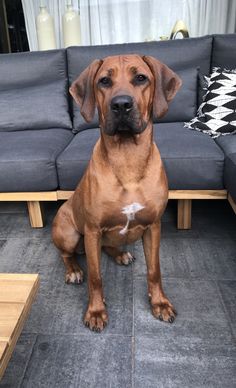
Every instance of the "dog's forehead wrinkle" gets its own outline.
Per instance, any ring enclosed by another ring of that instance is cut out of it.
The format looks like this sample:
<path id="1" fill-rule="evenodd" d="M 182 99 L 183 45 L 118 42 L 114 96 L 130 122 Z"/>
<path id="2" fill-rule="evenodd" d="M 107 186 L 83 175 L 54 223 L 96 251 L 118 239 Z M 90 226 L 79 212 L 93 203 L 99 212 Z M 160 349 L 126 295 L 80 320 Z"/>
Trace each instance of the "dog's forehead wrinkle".
<path id="1" fill-rule="evenodd" d="M 100 70 L 105 72 L 107 76 L 111 77 L 116 75 L 117 74 L 121 73 L 130 72 L 134 75 L 138 74 L 139 72 L 143 73 L 143 72 L 147 73 L 151 72 L 148 70 L 150 70 L 147 64 L 143 61 L 142 57 L 136 54 L 128 54 L 126 55 L 121 55 L 111 56 L 104 58 L 103 63 L 102 69 Z"/>

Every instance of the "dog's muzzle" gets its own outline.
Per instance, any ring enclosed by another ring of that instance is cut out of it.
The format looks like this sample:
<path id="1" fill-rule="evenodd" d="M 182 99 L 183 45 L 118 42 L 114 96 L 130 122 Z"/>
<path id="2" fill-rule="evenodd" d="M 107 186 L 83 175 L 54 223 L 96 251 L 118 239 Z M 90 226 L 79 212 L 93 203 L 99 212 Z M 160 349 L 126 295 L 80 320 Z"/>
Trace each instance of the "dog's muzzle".
<path id="1" fill-rule="evenodd" d="M 128 135 L 133 135 L 141 133 L 146 127 L 146 123 L 143 123 L 141 119 L 136 105 L 132 97 L 128 95 L 117 95 L 111 99 L 110 106 L 110 112 L 108 115 L 105 128 L 105 132 L 109 135 L 121 134 Z"/>

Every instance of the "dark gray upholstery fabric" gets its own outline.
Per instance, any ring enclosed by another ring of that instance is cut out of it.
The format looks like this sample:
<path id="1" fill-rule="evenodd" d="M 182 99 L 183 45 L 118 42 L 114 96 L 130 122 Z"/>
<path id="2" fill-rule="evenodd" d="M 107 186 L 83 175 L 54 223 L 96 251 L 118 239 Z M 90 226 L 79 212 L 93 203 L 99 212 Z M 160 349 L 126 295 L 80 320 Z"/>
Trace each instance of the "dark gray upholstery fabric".
<path id="1" fill-rule="evenodd" d="M 196 131 L 192 131 L 183 127 L 183 123 L 165 123 L 154 125 L 154 138 L 160 151 L 167 173 L 170 189 L 223 189 L 223 178 L 224 156 L 223 152 L 217 145 L 213 139 L 209 136 Z"/>
<path id="2" fill-rule="evenodd" d="M 235 202 L 236 200 L 236 151 L 235 153 L 227 155 L 225 161 L 224 178 L 225 186 L 231 195 Z"/>
<path id="3" fill-rule="evenodd" d="M 53 190 L 58 187 L 58 182 L 55 161 L 57 156 L 67 145 L 73 137 L 71 131 L 59 128 L 60 129 L 36 130 L 29 130 L 13 132 L 0 132 L 0 192 L 8 192 L 42 191 Z"/>
<path id="4" fill-rule="evenodd" d="M 10 54 L 1 54 L 0 64 L 0 131 L 13 131 L 29 129 L 66 128 L 71 129 L 72 125 L 69 113 L 68 100 L 68 84 L 66 66 L 66 55 L 65 50 L 52 50 L 54 51 L 33 52 Z"/>
<path id="5" fill-rule="evenodd" d="M 216 139 L 216 143 L 220 146 L 223 151 L 225 155 L 224 177 L 224 181 L 226 189 L 227 189 L 235 201 L 236 201 L 236 135 L 234 134 L 235 135 L 221 136 Z"/>
<path id="6" fill-rule="evenodd" d="M 154 125 L 154 137 L 162 156 L 165 165 L 170 187 L 172 189 L 223 189 L 223 177 L 224 155 L 222 151 L 210 137 L 199 132 L 191 131 L 183 127 L 183 123 L 163 123 Z M 99 129 L 91 129 L 78 133 L 73 140 L 57 159 L 57 164 L 59 183 L 61 189 L 70 190 L 74 189 L 81 178 L 84 172 L 92 151 L 94 145 L 99 135 Z"/>
<path id="7" fill-rule="evenodd" d="M 187 69 L 183 71 L 177 71 L 178 74 L 182 80 L 182 84 L 181 88 L 178 92 L 174 98 L 170 103 L 168 112 L 163 118 L 155 121 L 158 122 L 172 122 L 190 120 L 196 115 L 197 109 L 197 96 L 198 92 L 197 89 L 198 71 L 195 67 L 194 69 Z"/>
<path id="8" fill-rule="evenodd" d="M 74 190 L 83 175 L 89 160 L 90 160 L 93 148 L 100 135 L 100 129 L 89 129 L 75 135 L 73 139 L 63 152 L 59 156 L 56 161 L 57 167 L 58 177 L 60 189 L 65 190 Z"/>
<path id="9" fill-rule="evenodd" d="M 221 35 L 217 35 L 213 36 L 212 62 L 211 66 L 214 67 L 220 67 L 230 69 L 235 69 L 236 67 L 236 34 L 219 34 Z"/>
<path id="10" fill-rule="evenodd" d="M 216 140 L 215 138 L 216 143 L 220 146 L 225 154 L 226 155 L 233 154 L 231 153 L 236 153 L 236 134 L 232 134 L 232 135 L 223 136 L 219 136 Z"/>
<path id="11" fill-rule="evenodd" d="M 84 69 L 96 58 L 103 58 L 107 56 L 131 53 L 137 53 L 143 55 L 150 55 L 155 57 L 167 65 L 172 69 L 185 78 L 186 73 L 186 78 L 185 82 L 188 86 L 184 93 L 186 95 L 187 90 L 191 91 L 191 96 L 190 101 L 193 101 L 193 84 L 197 89 L 196 82 L 196 67 L 204 74 L 208 74 L 210 70 L 210 62 L 212 41 L 212 37 L 207 36 L 205 37 L 166 41 L 138 43 L 121 44 L 113 45 L 81 47 L 71 47 L 67 49 L 68 67 L 69 82 L 71 84 Z M 97 116 L 91 124 L 86 124 L 81 116 L 77 105 L 73 102 L 74 124 L 74 128 L 76 132 L 88 128 L 93 128 L 98 126 Z M 191 104 L 186 107 L 186 110 L 184 106 L 179 113 L 178 120 L 185 120 L 186 115 L 190 116 L 192 113 Z M 163 120 L 166 122 L 176 120 L 174 105 L 179 100 L 172 100 L 173 107 Z M 174 113 L 174 117 L 168 115 Z M 177 98 L 181 99 L 181 95 Z M 196 89 L 195 93 L 198 94 Z"/>

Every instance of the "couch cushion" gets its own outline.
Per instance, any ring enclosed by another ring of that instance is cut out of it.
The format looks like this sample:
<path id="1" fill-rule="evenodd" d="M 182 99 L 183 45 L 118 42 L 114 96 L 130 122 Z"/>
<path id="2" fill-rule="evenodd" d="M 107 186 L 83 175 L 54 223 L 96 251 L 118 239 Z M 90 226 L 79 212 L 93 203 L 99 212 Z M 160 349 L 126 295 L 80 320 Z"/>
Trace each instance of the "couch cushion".
<path id="1" fill-rule="evenodd" d="M 93 148 L 100 135 L 100 129 L 88 129 L 88 130 L 81 132 L 74 136 L 73 140 L 70 143 L 65 149 L 59 156 L 56 161 L 58 174 L 59 186 L 61 190 L 74 190 L 84 173 L 89 160 L 90 160 Z"/>
<path id="2" fill-rule="evenodd" d="M 154 125 L 154 138 L 157 143 L 163 159 L 168 177 L 170 189 L 223 189 L 223 175 L 224 155 L 222 151 L 210 137 L 201 133 L 190 131 L 183 127 L 183 123 L 163 123 Z M 68 190 L 73 190 L 81 178 L 90 159 L 93 147 L 99 136 L 99 129 L 90 129 L 77 134 L 72 141 L 57 159 L 57 164 L 59 183 L 61 189 Z"/>
<path id="3" fill-rule="evenodd" d="M 19 192 L 55 190 L 58 186 L 57 172 L 55 165 L 55 160 L 57 156 L 67 145 L 73 136 L 71 132 L 65 129 L 50 129 L 46 130 L 31 130 L 12 132 L 0 132 L 0 192 Z"/>
<path id="4" fill-rule="evenodd" d="M 224 177 L 224 183 L 226 188 L 229 192 L 235 201 L 236 201 L 236 135 L 230 135 L 228 136 L 220 136 L 220 137 L 216 139 L 217 144 L 220 146 L 223 151 L 225 155 Z"/>
<path id="5" fill-rule="evenodd" d="M 72 127 L 69 111 L 68 102 L 68 84 L 66 66 L 66 55 L 65 50 L 54 50 L 46 52 L 33 52 L 9 54 L 2 54 L 0 62 L 0 131 L 13 131 L 29 129 L 68 128 Z"/>
<path id="6" fill-rule="evenodd" d="M 212 62 L 212 68 L 215 67 L 220 67 L 230 69 L 234 69 L 235 67 L 236 49 L 236 34 L 222 34 L 218 35 L 215 35 L 213 38 Z"/>
<path id="7" fill-rule="evenodd" d="M 208 74 L 210 70 L 210 61 L 212 37 L 206 37 L 154 42 L 135 43 L 108 45 L 107 46 L 71 47 L 67 49 L 68 66 L 69 82 L 72 83 L 83 70 L 96 58 L 103 58 L 110 55 L 116 55 L 130 53 L 135 53 L 154 56 L 166 64 L 183 78 L 184 84 L 183 88 L 172 102 L 169 112 L 161 121 L 188 120 L 184 117 L 190 117 L 195 110 L 197 91 L 197 77 L 196 70 L 198 67 L 203 74 Z M 78 106 L 73 101 L 73 110 L 74 118 L 73 122 L 74 130 L 78 131 L 98 126 L 97 116 L 91 124 L 86 124 L 80 114 Z M 185 100 L 184 109 L 183 108 L 183 99 Z"/>
<path id="8" fill-rule="evenodd" d="M 183 123 L 163 123 L 154 125 L 154 138 L 160 151 L 167 173 L 170 189 L 187 189 L 191 190 L 200 189 L 223 189 L 223 178 L 224 156 L 223 152 L 217 145 L 214 140 L 207 135 L 196 131 L 192 131 L 183 127 Z"/>

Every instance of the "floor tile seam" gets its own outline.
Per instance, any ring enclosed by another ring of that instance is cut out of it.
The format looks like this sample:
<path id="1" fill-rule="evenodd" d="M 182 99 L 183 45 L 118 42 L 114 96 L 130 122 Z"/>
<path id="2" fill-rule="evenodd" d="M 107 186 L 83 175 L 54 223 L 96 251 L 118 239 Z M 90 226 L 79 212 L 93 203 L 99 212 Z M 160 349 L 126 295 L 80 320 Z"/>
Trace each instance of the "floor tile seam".
<path id="1" fill-rule="evenodd" d="M 132 336 L 134 336 L 135 326 L 134 328 L 135 316 L 135 275 L 134 264 L 132 267 L 132 298 L 133 302 L 132 311 Z M 134 246 L 134 255 L 136 255 L 135 248 Z"/>
<path id="2" fill-rule="evenodd" d="M 132 266 L 132 293 L 133 297 L 132 316 L 132 331 L 131 350 L 131 388 L 135 388 L 134 385 L 134 377 L 135 359 L 135 343 L 134 339 L 135 331 L 135 291 L 134 276 L 135 278 L 134 270 L 134 266 Z M 134 256 L 136 256 L 136 250 L 135 245 L 133 250 L 134 252 Z"/>
<path id="3" fill-rule="evenodd" d="M 18 387 L 21 388 L 23 386 L 23 382 L 28 368 L 30 362 L 33 356 L 34 349 L 38 338 L 38 335 L 37 334 L 33 334 L 35 335 L 34 342 L 34 343 L 31 350 L 30 355 L 26 364 L 24 368 L 24 371 L 20 382 L 19 383 Z M 22 333 L 23 335 L 27 333 Z"/>
<path id="4" fill-rule="evenodd" d="M 44 337 L 68 337 L 77 338 L 84 337 L 95 338 L 95 336 L 98 336 L 98 338 L 111 337 L 116 337 L 118 338 L 123 337 L 128 339 L 128 338 L 132 339 L 134 335 L 130 334 L 108 333 L 103 333 L 105 332 L 99 333 L 93 333 L 93 334 L 89 332 L 87 334 L 85 333 L 78 333 L 78 335 L 73 333 L 68 333 L 58 332 L 54 333 L 48 332 L 50 333 L 36 332 L 38 333 L 27 331 L 23 331 L 22 335 L 32 335 Z"/>
<path id="5" fill-rule="evenodd" d="M 131 352 L 131 364 L 132 362 L 131 367 L 131 387 L 134 388 L 135 388 L 134 378 L 135 376 L 135 338 L 136 337 L 132 336 L 132 340 L 131 347 L 132 345 Z"/>
<path id="6" fill-rule="evenodd" d="M 229 325 L 231 334 L 233 339 L 236 345 L 236 334 L 234 332 L 233 327 L 231 322 L 231 318 L 229 314 L 228 310 L 226 306 L 220 289 L 219 283 L 218 282 L 220 281 L 215 281 L 215 283 L 218 295 L 223 308 L 224 313 L 225 313 L 226 318 Z"/>
<path id="7" fill-rule="evenodd" d="M 176 277 L 166 275 L 162 275 L 162 279 L 167 280 L 178 280 L 191 281 L 213 282 L 213 283 L 217 281 L 229 281 L 236 282 L 236 278 L 204 278 L 201 276 L 197 277 L 189 276 L 188 277 L 184 276 L 178 276 L 180 277 L 174 276 Z M 146 279 L 146 274 L 135 274 L 134 276 L 134 280 L 144 278 Z"/>

